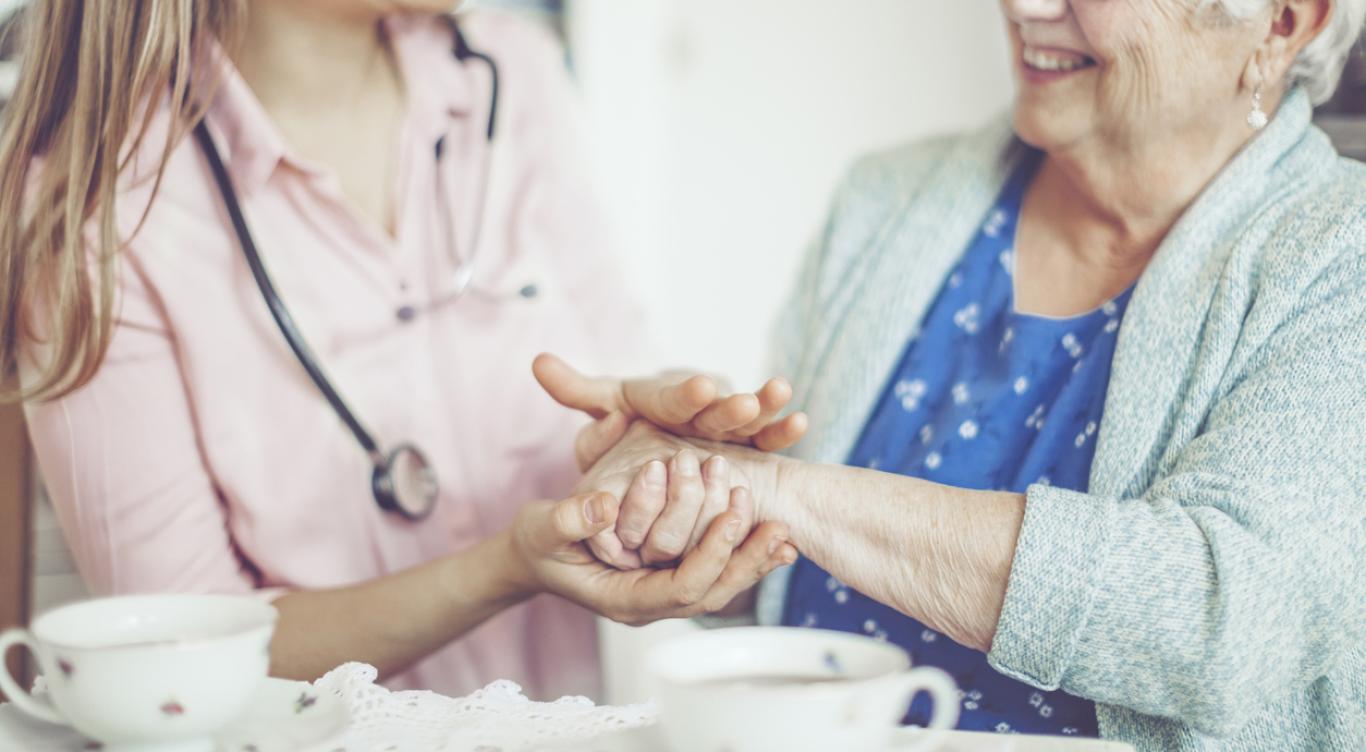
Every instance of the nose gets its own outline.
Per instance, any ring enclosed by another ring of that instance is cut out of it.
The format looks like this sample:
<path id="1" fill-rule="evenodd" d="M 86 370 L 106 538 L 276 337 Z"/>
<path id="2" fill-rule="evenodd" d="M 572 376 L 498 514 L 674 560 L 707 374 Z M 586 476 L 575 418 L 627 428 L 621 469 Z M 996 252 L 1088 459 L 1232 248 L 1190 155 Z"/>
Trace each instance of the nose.
<path id="1" fill-rule="evenodd" d="M 1040 21 L 1055 21 L 1061 19 L 1067 12 L 1068 0 L 1004 0 L 1006 14 L 1013 22 Z"/>

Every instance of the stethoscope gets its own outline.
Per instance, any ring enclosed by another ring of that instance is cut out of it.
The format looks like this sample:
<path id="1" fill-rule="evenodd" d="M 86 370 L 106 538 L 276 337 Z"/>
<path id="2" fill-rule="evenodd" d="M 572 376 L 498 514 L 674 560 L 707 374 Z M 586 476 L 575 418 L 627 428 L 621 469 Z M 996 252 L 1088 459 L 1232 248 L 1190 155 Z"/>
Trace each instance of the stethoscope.
<path id="1" fill-rule="evenodd" d="M 205 123 L 202 119 L 194 128 L 195 136 L 204 154 L 231 221 L 239 246 L 275 322 L 300 364 L 369 457 L 372 465 L 372 491 L 379 508 L 413 521 L 421 520 L 431 513 L 438 499 L 439 487 L 436 475 L 425 455 L 411 443 L 401 443 L 386 453 L 349 407 L 327 377 L 279 295 L 263 264 L 227 172 Z M 444 305 L 461 297 L 470 285 L 479 248 L 490 178 L 499 92 L 498 67 L 491 56 L 469 48 L 454 17 L 447 16 L 454 40 L 453 54 L 463 64 L 471 59 L 481 60 L 488 68 L 491 78 L 491 91 L 483 163 L 483 189 L 479 192 L 469 254 L 462 262 L 457 254 L 453 291 L 430 302 L 429 307 Z M 448 207 L 441 163 L 445 139 L 444 135 L 435 146 L 438 200 Z M 456 238 L 450 211 L 442 211 L 448 249 L 455 254 Z M 405 320 L 415 315 L 414 308 L 400 308 L 400 318 Z"/>

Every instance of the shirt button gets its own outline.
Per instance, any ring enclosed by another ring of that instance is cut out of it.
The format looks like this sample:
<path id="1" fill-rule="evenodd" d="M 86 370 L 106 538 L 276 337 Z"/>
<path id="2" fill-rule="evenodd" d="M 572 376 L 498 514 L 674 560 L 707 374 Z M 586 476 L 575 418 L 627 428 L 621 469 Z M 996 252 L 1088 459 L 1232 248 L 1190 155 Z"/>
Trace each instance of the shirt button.
<path id="1" fill-rule="evenodd" d="M 416 308 L 411 305 L 402 305 L 396 311 L 396 318 L 403 323 L 407 323 L 413 320 L 417 314 Z"/>

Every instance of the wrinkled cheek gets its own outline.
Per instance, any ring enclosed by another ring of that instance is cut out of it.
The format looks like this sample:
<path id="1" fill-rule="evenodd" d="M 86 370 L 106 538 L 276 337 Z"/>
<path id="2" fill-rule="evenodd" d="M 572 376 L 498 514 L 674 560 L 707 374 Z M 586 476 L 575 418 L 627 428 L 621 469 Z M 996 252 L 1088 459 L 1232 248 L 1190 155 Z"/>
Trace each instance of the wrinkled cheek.
<path id="1" fill-rule="evenodd" d="M 1112 128 L 1129 130 L 1136 124 L 1142 126 L 1171 116 L 1174 107 L 1190 106 L 1182 96 L 1191 90 L 1191 81 L 1202 74 L 1200 56 L 1189 48 L 1198 41 L 1186 0 L 1128 0 L 1125 11 L 1096 12 L 1086 23 L 1102 39 L 1110 40 L 1113 51 L 1103 77 L 1100 94 L 1101 106 Z"/>
<path id="2" fill-rule="evenodd" d="M 1190 102 L 1183 99 L 1183 93 L 1190 89 L 1190 78 L 1200 75 L 1193 62 L 1170 50 L 1161 50 L 1151 47 L 1142 47 L 1129 50 L 1108 67 L 1102 78 L 1100 95 L 1101 107 L 1111 128 L 1121 131 L 1128 131 L 1159 123 L 1170 118 L 1175 110 L 1189 107 Z"/>

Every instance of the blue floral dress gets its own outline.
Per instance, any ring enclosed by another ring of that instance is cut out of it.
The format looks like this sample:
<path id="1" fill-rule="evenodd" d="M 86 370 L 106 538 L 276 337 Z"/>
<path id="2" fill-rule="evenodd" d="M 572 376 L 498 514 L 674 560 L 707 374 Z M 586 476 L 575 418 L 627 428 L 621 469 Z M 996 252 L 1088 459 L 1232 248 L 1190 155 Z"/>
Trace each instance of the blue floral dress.
<path id="1" fill-rule="evenodd" d="M 1013 288 L 1013 245 L 1022 197 L 1034 170 L 1025 168 L 1013 176 L 929 310 L 919 334 L 911 340 L 847 463 L 965 488 L 1024 492 L 1031 483 L 1086 491 L 1117 334 L 1130 290 L 1088 314 L 1060 319 L 1016 313 Z M 1043 692 L 993 670 L 982 653 L 958 644 L 921 623 L 846 586 L 809 560 L 801 559 L 790 580 L 784 624 L 867 634 L 900 645 L 911 653 L 914 664 L 938 666 L 952 674 L 963 694 L 960 729 L 1097 736 L 1094 703 L 1059 691 Z M 911 705 L 906 722 L 927 725 L 930 703 L 921 695 Z"/>

